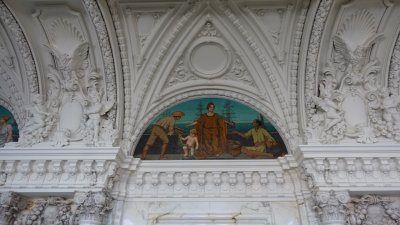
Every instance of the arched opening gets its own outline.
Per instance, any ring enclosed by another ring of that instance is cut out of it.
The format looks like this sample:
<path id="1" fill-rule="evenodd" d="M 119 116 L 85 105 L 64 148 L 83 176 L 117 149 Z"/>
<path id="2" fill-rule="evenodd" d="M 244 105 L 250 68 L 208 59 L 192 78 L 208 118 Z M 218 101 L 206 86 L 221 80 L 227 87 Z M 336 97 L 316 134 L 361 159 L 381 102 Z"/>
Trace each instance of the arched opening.
<path id="1" fill-rule="evenodd" d="M 230 159 L 275 158 L 287 154 L 287 150 L 282 138 L 275 127 L 263 114 L 252 108 L 237 101 L 225 98 L 213 97 L 203 97 L 182 102 L 166 109 L 153 119 L 150 124 L 145 129 L 137 144 L 133 156 L 145 159 Z"/>

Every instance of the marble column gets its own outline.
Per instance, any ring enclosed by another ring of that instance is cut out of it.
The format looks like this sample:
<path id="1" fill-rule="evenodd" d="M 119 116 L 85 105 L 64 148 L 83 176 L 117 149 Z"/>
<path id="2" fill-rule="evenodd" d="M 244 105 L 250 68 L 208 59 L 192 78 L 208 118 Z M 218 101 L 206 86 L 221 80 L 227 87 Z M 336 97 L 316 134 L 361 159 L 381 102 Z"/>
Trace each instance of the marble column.
<path id="1" fill-rule="evenodd" d="M 25 202 L 22 197 L 18 194 L 13 192 L 1 192 L 0 195 L 0 225 L 5 225 L 12 224 L 17 215 L 19 211 L 25 207 Z"/>
<path id="2" fill-rule="evenodd" d="M 346 225 L 346 204 L 351 199 L 347 191 L 336 192 L 332 190 L 328 192 L 317 192 L 315 195 L 315 208 L 319 214 L 322 225 Z"/>
<path id="3" fill-rule="evenodd" d="M 105 191 L 94 192 L 88 191 L 90 192 L 79 192 L 75 193 L 74 200 L 76 207 L 77 212 L 77 216 L 79 216 L 79 225 L 99 225 L 103 224 L 103 220 L 107 214 L 111 211 L 112 198 L 108 192 L 104 190 Z"/>

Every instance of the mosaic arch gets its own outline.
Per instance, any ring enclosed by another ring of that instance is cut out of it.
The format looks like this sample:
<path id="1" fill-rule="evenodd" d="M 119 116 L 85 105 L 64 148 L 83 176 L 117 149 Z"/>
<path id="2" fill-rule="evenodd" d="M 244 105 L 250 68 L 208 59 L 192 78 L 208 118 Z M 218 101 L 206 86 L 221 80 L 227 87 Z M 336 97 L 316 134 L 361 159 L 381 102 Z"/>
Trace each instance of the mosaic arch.
<path id="1" fill-rule="evenodd" d="M 272 159 L 287 154 L 287 150 L 280 135 L 272 124 L 262 114 L 251 108 L 243 104 L 233 100 L 209 97 L 186 101 L 169 108 L 156 117 L 147 128 L 137 144 L 134 156 L 146 160 L 170 159 L 175 160 L 228 159 Z"/>

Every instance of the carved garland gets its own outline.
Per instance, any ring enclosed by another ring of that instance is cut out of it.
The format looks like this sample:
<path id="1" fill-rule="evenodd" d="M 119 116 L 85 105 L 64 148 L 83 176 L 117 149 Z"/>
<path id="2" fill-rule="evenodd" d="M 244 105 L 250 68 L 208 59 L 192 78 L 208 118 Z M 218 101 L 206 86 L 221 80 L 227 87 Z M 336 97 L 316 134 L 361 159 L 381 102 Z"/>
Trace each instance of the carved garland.
<path id="1" fill-rule="evenodd" d="M 106 89 L 108 99 L 111 100 L 116 101 L 116 85 L 115 76 L 116 78 L 115 69 L 113 55 L 109 38 L 106 25 L 103 17 L 98 5 L 96 1 L 92 0 L 83 0 L 84 4 L 91 18 L 96 30 L 98 37 L 101 51 L 102 51 L 103 58 L 105 71 L 105 75 Z M 114 123 L 116 119 L 116 110 L 112 109 L 109 114 L 109 117 Z"/>
<path id="2" fill-rule="evenodd" d="M 316 91 L 315 86 L 316 72 L 318 56 L 319 51 L 320 47 L 323 30 L 325 24 L 331 7 L 333 2 L 332 0 L 323 0 L 319 5 L 315 18 L 309 43 L 307 53 L 306 69 L 305 80 L 305 101 L 306 113 L 308 122 L 311 118 L 315 111 L 314 106 L 311 99 L 315 94 Z"/>
<path id="3" fill-rule="evenodd" d="M 228 7 L 221 4 L 220 8 L 230 20 L 232 23 L 242 35 L 257 56 L 266 73 L 268 77 L 271 82 L 273 88 L 278 99 L 281 104 L 283 112 L 285 117 L 288 121 L 286 122 L 290 123 L 290 119 L 291 117 L 290 113 L 290 109 L 280 89 L 280 87 L 270 68 L 269 68 L 267 60 L 264 54 L 262 54 L 260 49 L 257 44 L 245 29 L 243 25 L 240 22 L 240 21 L 235 15 Z M 287 140 L 293 140 L 288 145 L 295 145 L 294 141 L 297 141 L 293 138 L 290 137 L 294 135 L 293 134 L 291 129 L 288 133 L 284 132 L 283 134 Z M 279 128 L 284 129 L 284 126 Z"/>

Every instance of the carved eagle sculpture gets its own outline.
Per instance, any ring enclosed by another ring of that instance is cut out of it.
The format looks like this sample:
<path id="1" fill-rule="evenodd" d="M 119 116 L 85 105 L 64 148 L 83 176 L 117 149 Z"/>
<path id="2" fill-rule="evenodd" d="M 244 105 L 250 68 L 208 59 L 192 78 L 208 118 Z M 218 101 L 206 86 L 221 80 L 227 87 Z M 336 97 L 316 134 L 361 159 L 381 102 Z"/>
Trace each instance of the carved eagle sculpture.
<path id="1" fill-rule="evenodd" d="M 63 87 L 67 90 L 71 90 L 74 91 L 78 90 L 79 86 L 79 78 L 81 78 L 80 72 L 83 68 L 83 62 L 88 58 L 89 50 L 89 43 L 85 42 L 78 45 L 74 50 L 71 55 L 64 53 L 60 52 L 55 46 L 49 46 L 45 45 L 50 53 L 54 58 L 55 65 L 54 66 L 55 69 L 61 73 L 53 73 L 60 75 L 59 81 L 63 83 Z"/>
<path id="2" fill-rule="evenodd" d="M 333 36 L 333 42 L 335 50 L 340 54 L 341 58 L 345 63 L 350 66 L 346 68 L 353 70 L 351 72 L 356 72 L 356 73 L 360 72 L 363 67 L 367 62 L 370 50 L 373 44 L 383 37 L 383 34 L 374 34 L 363 42 L 358 45 L 356 45 L 354 49 L 349 46 L 346 42 L 341 36 L 337 35 Z"/>
<path id="3" fill-rule="evenodd" d="M 51 45 L 49 46 L 45 45 L 52 56 L 54 57 L 56 70 L 57 69 L 62 70 L 75 71 L 81 69 L 84 61 L 88 58 L 89 48 L 89 43 L 85 42 L 80 44 L 79 44 L 72 53 L 71 55 L 64 53 L 60 52 L 56 47 Z"/>

